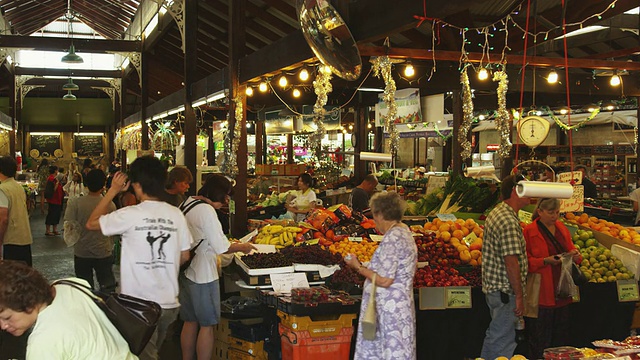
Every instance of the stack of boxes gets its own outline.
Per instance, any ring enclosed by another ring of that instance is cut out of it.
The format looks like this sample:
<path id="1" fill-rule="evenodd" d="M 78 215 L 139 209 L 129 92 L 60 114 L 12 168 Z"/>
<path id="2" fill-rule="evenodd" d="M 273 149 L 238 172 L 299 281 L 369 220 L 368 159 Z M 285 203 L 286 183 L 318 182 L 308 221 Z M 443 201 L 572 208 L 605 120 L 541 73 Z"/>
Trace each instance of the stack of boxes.
<path id="1" fill-rule="evenodd" d="M 348 360 L 350 355 L 351 343 L 354 331 L 353 322 L 357 314 L 350 314 L 315 316 L 297 316 L 288 314 L 278 309 L 277 314 L 280 319 L 279 330 L 281 340 L 282 360 L 322 360 L 326 359 L 339 360 Z"/>

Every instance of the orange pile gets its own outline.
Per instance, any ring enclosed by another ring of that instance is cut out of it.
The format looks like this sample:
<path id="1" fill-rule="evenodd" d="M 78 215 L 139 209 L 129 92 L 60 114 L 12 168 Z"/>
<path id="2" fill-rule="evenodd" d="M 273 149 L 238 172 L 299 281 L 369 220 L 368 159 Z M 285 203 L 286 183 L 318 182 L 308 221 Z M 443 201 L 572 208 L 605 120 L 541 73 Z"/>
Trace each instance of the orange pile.
<path id="1" fill-rule="evenodd" d="M 429 231 L 436 231 L 438 237 L 445 242 L 450 242 L 458 250 L 461 262 L 472 265 L 480 265 L 482 261 L 481 249 L 482 245 L 483 230 L 481 226 L 476 223 L 473 219 L 458 219 L 454 221 L 448 221 L 444 222 L 438 218 L 434 218 L 432 222 L 428 222 L 424 224 L 423 229 Z M 473 232 L 476 238 L 469 246 L 463 239 Z"/>
<path id="2" fill-rule="evenodd" d="M 570 212 L 570 213 L 565 214 L 565 219 L 569 222 L 612 236 L 620 239 L 626 242 L 640 245 L 640 234 L 631 228 L 626 228 L 621 225 L 583 213 L 579 215 Z"/>
<path id="3" fill-rule="evenodd" d="M 333 254 L 340 253 L 343 257 L 350 253 L 355 254 L 360 262 L 366 262 L 370 261 L 373 254 L 378 247 L 378 243 L 364 239 L 362 242 L 354 242 L 347 239 L 342 240 L 334 243 L 329 246 L 329 251 Z"/>

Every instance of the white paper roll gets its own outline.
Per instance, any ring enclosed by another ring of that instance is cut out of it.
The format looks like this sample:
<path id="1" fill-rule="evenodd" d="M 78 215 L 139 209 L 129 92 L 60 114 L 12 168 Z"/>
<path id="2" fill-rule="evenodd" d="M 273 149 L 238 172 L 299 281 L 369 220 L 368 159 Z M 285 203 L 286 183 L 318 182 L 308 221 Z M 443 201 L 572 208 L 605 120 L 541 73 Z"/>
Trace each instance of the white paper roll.
<path id="1" fill-rule="evenodd" d="M 480 177 L 493 177 L 491 176 L 495 174 L 495 168 L 492 164 L 487 166 L 483 166 L 469 167 L 465 168 L 464 173 L 465 177 L 471 177 L 475 178 Z"/>
<path id="2" fill-rule="evenodd" d="M 388 153 L 384 153 L 364 152 L 360 152 L 360 160 L 371 161 L 391 162 L 392 160 L 392 154 Z"/>
<path id="3" fill-rule="evenodd" d="M 573 186 L 569 183 L 550 182 L 530 181 L 520 181 L 516 187 L 516 192 L 519 197 L 542 198 L 550 198 L 567 199 L 572 197 L 573 193 Z"/>

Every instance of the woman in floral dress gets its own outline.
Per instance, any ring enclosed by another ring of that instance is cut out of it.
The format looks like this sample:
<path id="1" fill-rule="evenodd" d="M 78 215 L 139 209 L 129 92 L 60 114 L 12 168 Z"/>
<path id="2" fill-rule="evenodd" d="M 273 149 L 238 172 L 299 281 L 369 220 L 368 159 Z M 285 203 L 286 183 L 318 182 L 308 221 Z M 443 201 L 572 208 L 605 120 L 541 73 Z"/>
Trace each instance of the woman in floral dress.
<path id="1" fill-rule="evenodd" d="M 384 236 L 368 267 L 361 264 L 355 255 L 347 256 L 344 261 L 366 278 L 361 305 L 360 319 L 364 317 L 371 293 L 371 279 L 376 273 L 376 303 L 377 325 L 375 340 L 365 340 L 360 326 L 357 335 L 355 359 L 398 359 L 407 360 L 416 359 L 415 310 L 413 292 L 413 280 L 416 268 L 417 248 L 409 228 L 401 222 L 407 204 L 394 192 L 375 194 L 370 201 L 371 212 L 376 223 L 376 227 Z"/>

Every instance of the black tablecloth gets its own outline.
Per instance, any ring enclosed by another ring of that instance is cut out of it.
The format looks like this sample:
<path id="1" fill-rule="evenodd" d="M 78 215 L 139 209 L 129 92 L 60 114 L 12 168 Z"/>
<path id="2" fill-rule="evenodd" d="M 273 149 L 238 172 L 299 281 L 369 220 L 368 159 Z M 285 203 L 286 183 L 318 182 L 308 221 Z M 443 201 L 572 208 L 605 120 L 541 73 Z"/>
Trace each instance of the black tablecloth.
<path id="1" fill-rule="evenodd" d="M 422 310 L 416 310 L 417 342 L 417 358 L 423 360 L 431 359 L 435 360 L 444 359 L 452 360 L 479 357 L 486 330 L 491 320 L 484 296 L 480 288 L 472 288 L 472 309 Z M 581 301 L 570 305 L 571 317 L 571 340 L 568 346 L 585 347 L 593 347 L 592 341 L 602 339 L 622 340 L 629 336 L 630 328 L 635 307 L 635 302 L 618 302 L 616 283 L 589 283 L 581 287 Z M 515 352 L 526 355 L 526 349 L 519 349 Z"/>

